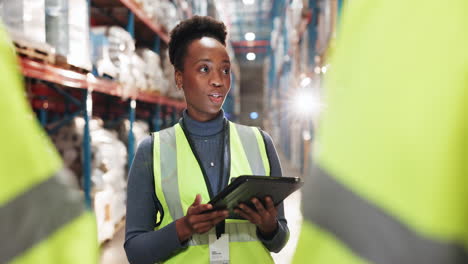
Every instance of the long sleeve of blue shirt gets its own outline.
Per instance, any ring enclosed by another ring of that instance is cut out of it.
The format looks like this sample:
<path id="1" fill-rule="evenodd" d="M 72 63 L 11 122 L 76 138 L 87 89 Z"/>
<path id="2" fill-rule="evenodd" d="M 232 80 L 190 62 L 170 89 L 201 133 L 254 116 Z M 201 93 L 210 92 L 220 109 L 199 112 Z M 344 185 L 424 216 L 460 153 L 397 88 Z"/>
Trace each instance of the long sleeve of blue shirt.
<path id="1" fill-rule="evenodd" d="M 124 246 L 129 262 L 134 264 L 153 263 L 166 260 L 187 246 L 179 241 L 174 222 L 154 232 L 157 211 L 161 210 L 155 192 L 153 172 L 153 160 L 152 147 L 153 141 L 151 137 L 147 137 L 139 146 L 129 173 L 127 195 L 126 237 Z M 259 238 L 268 250 L 275 252 L 279 252 L 285 245 L 289 236 L 289 231 L 284 214 L 283 204 L 278 207 L 278 229 L 272 237 L 262 237 L 258 231 Z M 282 176 L 281 166 L 273 143 L 269 135 L 262 131 L 266 143 L 266 147 L 271 169 L 271 175 L 276 176 Z M 209 137 L 205 140 L 195 137 L 195 144 L 198 151 L 204 153 L 210 153 L 209 148 L 214 148 L 213 144 L 209 144 Z M 212 139 L 217 141 L 216 134 Z M 211 153 L 218 153 L 212 149 Z M 204 164 L 209 162 L 202 160 Z M 208 144 L 202 144 L 207 141 Z"/>

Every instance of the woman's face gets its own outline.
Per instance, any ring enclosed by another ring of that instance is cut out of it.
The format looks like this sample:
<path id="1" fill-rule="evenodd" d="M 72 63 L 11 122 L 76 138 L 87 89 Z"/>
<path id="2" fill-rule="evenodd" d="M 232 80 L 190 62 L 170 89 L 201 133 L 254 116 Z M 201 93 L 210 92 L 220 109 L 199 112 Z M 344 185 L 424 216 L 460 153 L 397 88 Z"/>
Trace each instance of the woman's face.
<path id="1" fill-rule="evenodd" d="M 192 41 L 187 48 L 187 52 L 183 62 L 184 71 L 176 70 L 175 76 L 178 87 L 182 87 L 184 91 L 189 116 L 194 119 L 202 122 L 214 119 L 219 112 L 230 89 L 230 60 L 225 48 L 220 42 L 213 38 L 209 37 L 203 37 L 203 38 Z"/>

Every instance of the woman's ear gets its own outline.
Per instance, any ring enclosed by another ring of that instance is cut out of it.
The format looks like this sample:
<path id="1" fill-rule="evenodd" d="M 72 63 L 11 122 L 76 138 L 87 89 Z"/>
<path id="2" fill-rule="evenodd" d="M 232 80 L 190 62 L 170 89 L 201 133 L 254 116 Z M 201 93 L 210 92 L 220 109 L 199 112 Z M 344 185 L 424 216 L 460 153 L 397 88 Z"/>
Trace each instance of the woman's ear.
<path id="1" fill-rule="evenodd" d="M 175 70 L 175 81 L 177 89 L 183 89 L 183 81 L 182 72 L 178 70 Z"/>

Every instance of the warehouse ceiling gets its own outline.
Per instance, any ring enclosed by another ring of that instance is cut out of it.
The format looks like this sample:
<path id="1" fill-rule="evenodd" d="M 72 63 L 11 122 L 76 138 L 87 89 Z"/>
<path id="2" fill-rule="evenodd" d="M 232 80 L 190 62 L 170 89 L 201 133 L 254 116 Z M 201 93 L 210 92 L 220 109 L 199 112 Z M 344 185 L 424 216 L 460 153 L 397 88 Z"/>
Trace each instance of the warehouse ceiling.
<path id="1" fill-rule="evenodd" d="M 229 36 L 238 59 L 241 63 L 246 60 L 246 55 L 251 52 L 255 54 L 256 57 L 255 62 L 263 62 L 263 59 L 269 51 L 270 40 L 270 36 L 272 29 L 272 9 L 274 0 L 217 0 L 216 2 L 217 10 L 221 19 L 228 25 L 230 36 Z M 252 34 L 245 35 L 248 33 L 253 33 L 256 35 L 252 41 L 249 37 L 253 37 Z"/>

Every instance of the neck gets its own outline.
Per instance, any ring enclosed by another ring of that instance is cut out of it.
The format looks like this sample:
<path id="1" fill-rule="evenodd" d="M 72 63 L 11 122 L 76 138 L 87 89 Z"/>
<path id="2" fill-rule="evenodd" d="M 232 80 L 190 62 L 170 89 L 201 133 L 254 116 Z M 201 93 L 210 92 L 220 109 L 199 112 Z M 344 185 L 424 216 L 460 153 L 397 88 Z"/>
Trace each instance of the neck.
<path id="1" fill-rule="evenodd" d="M 224 127 L 224 123 L 225 119 L 223 109 L 211 120 L 203 122 L 193 119 L 186 109 L 183 113 L 183 123 L 188 132 L 193 135 L 200 136 L 209 136 L 217 134 L 222 131 Z"/>

